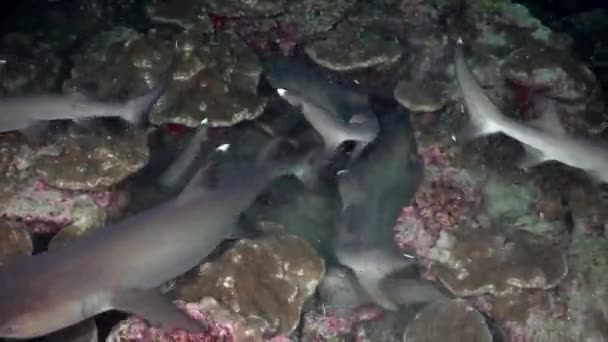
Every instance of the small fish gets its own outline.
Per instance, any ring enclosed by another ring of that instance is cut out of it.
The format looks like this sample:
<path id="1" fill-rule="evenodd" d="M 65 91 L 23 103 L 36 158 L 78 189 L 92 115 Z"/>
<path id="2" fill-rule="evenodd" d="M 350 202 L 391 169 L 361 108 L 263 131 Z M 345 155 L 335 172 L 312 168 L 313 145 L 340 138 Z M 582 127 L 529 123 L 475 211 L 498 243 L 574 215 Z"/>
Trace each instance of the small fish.
<path id="1" fill-rule="evenodd" d="M 80 94 L 49 94 L 8 97 L 0 99 L 0 133 L 17 130 L 30 137 L 35 137 L 39 136 L 51 120 L 65 120 L 84 121 L 96 118 L 113 117 L 120 118 L 134 125 L 140 125 L 146 122 L 146 115 L 164 91 L 166 85 L 160 84 L 143 95 L 124 102 L 107 102 L 91 100 Z"/>
<path id="2" fill-rule="evenodd" d="M 374 140 L 378 133 L 378 120 L 372 111 L 367 97 L 339 86 L 320 73 L 302 64 L 292 62 L 284 58 L 274 58 L 263 62 L 266 77 L 273 87 L 277 89 L 277 93 L 290 104 L 300 109 L 307 120 L 323 139 L 325 146 L 324 160 L 331 159 L 338 147 L 345 141 L 353 141 L 357 143 L 350 159 L 356 159 L 370 142 Z"/>
<path id="3" fill-rule="evenodd" d="M 159 292 L 159 286 L 195 267 L 226 238 L 235 231 L 237 218 L 271 182 L 280 176 L 300 172 L 302 164 L 298 161 L 284 162 L 269 162 L 270 151 L 275 147 L 271 144 L 261 152 L 258 162 L 244 162 L 232 168 L 228 180 L 223 173 L 212 189 L 204 188 L 205 169 L 200 170 L 176 199 L 133 215 L 120 222 L 92 232 L 66 245 L 29 257 L 0 271 L 0 337 L 22 339 L 42 336 L 72 325 L 106 311 L 114 309 L 137 315 L 166 329 L 180 328 L 193 332 L 202 332 L 205 328 L 200 322 L 193 320 Z"/>
<path id="4" fill-rule="evenodd" d="M 356 276 L 359 283 L 373 302 L 389 310 L 396 310 L 398 304 L 408 304 L 399 302 L 399 298 L 390 294 L 382 285 L 387 277 L 413 265 L 413 260 L 406 258 L 396 247 L 393 240 L 393 228 L 401 209 L 409 204 L 422 178 L 422 168 L 417 159 L 416 148 L 411 127 L 406 113 L 399 111 L 379 116 L 380 134 L 363 157 L 353 162 L 352 166 L 338 177 L 338 185 L 343 207 L 334 245 L 334 250 L 339 263 L 350 268 Z M 405 280 L 401 283 L 404 287 L 415 284 Z M 420 296 L 422 301 L 428 297 Z"/>
<path id="5" fill-rule="evenodd" d="M 568 135 L 561 123 L 557 114 L 556 101 L 538 96 L 534 100 L 533 105 L 536 110 L 542 113 L 541 118 L 529 123 L 524 123 L 504 116 L 483 90 L 465 61 L 463 50 L 463 40 L 459 39 L 456 47 L 455 60 L 456 79 L 462 93 L 464 103 L 470 117 L 470 125 L 461 133 L 460 137 L 466 140 L 500 132 L 522 143 L 527 153 L 518 164 L 520 168 L 526 169 L 548 161 L 557 161 L 566 165 L 586 171 L 595 182 L 608 182 L 608 146 L 599 142 L 595 142 L 590 139 L 582 139 Z"/>

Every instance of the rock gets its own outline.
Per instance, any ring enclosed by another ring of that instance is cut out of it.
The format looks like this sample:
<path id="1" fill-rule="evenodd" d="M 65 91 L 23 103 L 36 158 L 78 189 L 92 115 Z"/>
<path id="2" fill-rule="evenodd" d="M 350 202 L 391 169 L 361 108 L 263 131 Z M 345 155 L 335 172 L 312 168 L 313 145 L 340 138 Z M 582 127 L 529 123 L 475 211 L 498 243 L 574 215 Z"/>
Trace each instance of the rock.
<path id="1" fill-rule="evenodd" d="M 40 155 L 31 167 L 44 179 L 45 183 L 58 188 L 69 190 L 93 190 L 103 188 L 108 188 L 122 181 L 146 165 L 149 159 L 150 154 L 147 144 L 147 135 L 142 131 L 110 132 L 102 127 L 91 130 L 87 130 L 82 133 L 56 136 L 53 146 L 56 150 L 56 153 Z"/>
<path id="2" fill-rule="evenodd" d="M 356 336 L 358 337 L 358 341 L 367 342 L 389 342 L 400 341 L 403 337 L 405 329 L 410 323 L 418 310 L 410 307 L 407 307 L 395 312 L 385 312 L 379 317 L 375 319 L 364 321 L 358 324 L 356 330 Z"/>
<path id="3" fill-rule="evenodd" d="M 240 240 L 217 260 L 203 264 L 194 271 L 176 281 L 173 297 L 192 302 L 206 296 L 214 297 L 235 311 L 247 317 L 261 317 L 269 323 L 264 332 L 274 334 L 289 334 L 297 327 L 303 303 L 313 294 L 324 273 L 324 263 L 308 243 L 295 237 L 270 235 L 257 240 Z"/>
<path id="4" fill-rule="evenodd" d="M 196 0 L 187 1 L 187 0 L 153 0 L 146 4 L 146 12 L 149 18 L 154 22 L 175 24 L 187 29 L 198 24 L 203 23 L 207 24 L 210 28 L 211 23 L 205 11 L 204 2 Z"/>
<path id="5" fill-rule="evenodd" d="M 161 98 L 158 105 L 151 114 L 151 121 L 156 124 L 175 123 L 195 127 L 206 119 L 209 126 L 230 126 L 242 121 L 255 119 L 262 114 L 267 101 L 256 96 L 257 86 L 262 70 L 256 55 L 234 34 L 222 32 L 212 33 L 196 27 L 176 37 L 177 51 L 177 60 L 171 83 L 167 91 Z"/>
<path id="6" fill-rule="evenodd" d="M 316 35 L 330 31 L 356 3 L 352 0 L 341 0 L 322 2 L 311 0 L 295 1 L 291 0 L 283 9 L 283 14 L 270 18 L 253 18 L 246 24 L 234 23 L 240 36 L 257 49 L 266 52 L 276 46 L 281 54 L 288 56 L 292 55 L 297 44 L 308 40 Z"/>
<path id="7" fill-rule="evenodd" d="M 276 15 L 283 11 L 289 1 L 290 0 L 277 0 L 279 1 L 269 0 L 211 0 L 206 2 L 206 7 L 209 12 L 215 15 L 231 17 L 238 16 L 269 16 Z"/>
<path id="8" fill-rule="evenodd" d="M 27 143 L 23 138 L 16 134 L 5 134 L 0 140 L 0 148 L 3 153 L 0 162 L 0 168 L 3 185 L 0 200 L 0 214 L 7 218 L 22 221 L 25 228 L 31 232 L 54 232 L 74 222 L 78 225 L 101 224 L 105 221 L 105 210 L 111 200 L 110 192 L 97 189 L 93 191 L 68 190 L 52 187 L 39 179 L 36 174 L 38 170 L 35 166 L 40 158 L 53 158 L 59 155 L 57 146 L 52 143 L 36 146 Z M 78 164 L 71 167 L 77 168 Z"/>
<path id="9" fill-rule="evenodd" d="M 350 335 L 353 328 L 353 322 L 350 316 L 343 315 L 335 311 L 331 311 L 321 310 L 320 312 L 316 311 L 307 312 L 303 318 L 303 326 L 301 336 L 301 341 L 330 341 L 343 342 L 350 341 Z"/>
<path id="10" fill-rule="evenodd" d="M 521 184 L 515 184 L 508 179 L 503 179 L 500 175 L 494 174 L 484 182 L 483 191 L 485 207 L 486 211 L 490 217 L 498 222 L 513 221 L 530 212 L 534 200 L 536 196 L 536 190 L 529 185 Z"/>
<path id="11" fill-rule="evenodd" d="M 383 312 L 380 307 L 372 305 L 366 305 L 355 308 L 350 308 L 350 310 L 339 310 L 321 305 L 320 308 L 306 312 L 303 318 L 303 326 L 301 336 L 301 341 L 350 341 L 354 338 L 362 336 L 363 332 L 359 328 L 361 323 L 376 319 L 382 316 Z"/>
<path id="12" fill-rule="evenodd" d="M 427 166 L 424 179 L 417 191 L 413 201 L 418 209 L 418 214 L 425 225 L 425 229 L 437 236 L 438 232 L 446 229 L 450 230 L 471 223 L 473 217 L 481 203 L 481 193 L 472 175 L 469 171 L 462 169 Z"/>
<path id="13" fill-rule="evenodd" d="M 403 51 L 399 43 L 394 39 L 389 39 L 384 37 L 380 33 L 368 28 L 360 28 L 348 23 L 339 26 L 335 29 L 327 34 L 325 39 L 312 42 L 306 45 L 305 50 L 306 54 L 316 63 L 326 68 L 337 71 L 351 71 L 361 69 L 384 66 L 392 64 L 396 62 L 401 58 Z"/>
<path id="14" fill-rule="evenodd" d="M 564 52 L 549 48 L 527 47 L 515 50 L 505 59 L 502 68 L 502 72 L 506 78 L 517 84 L 530 88 L 544 91 L 545 95 L 559 99 L 574 101 L 587 99 L 598 87 L 594 74 L 583 64 L 577 61 Z"/>
<path id="15" fill-rule="evenodd" d="M 336 25 L 357 2 L 356 0 L 337 0 L 324 2 L 320 2 L 315 0 L 292 0 L 286 8 L 287 12 L 284 20 L 290 23 L 294 26 L 295 30 L 305 37 L 309 37 L 313 35 L 329 31 Z"/>
<path id="16" fill-rule="evenodd" d="M 421 84 L 427 83 L 429 79 L 436 79 L 439 77 L 445 78 L 447 66 L 451 58 L 451 48 L 445 33 L 437 29 L 437 24 L 430 27 L 418 26 L 406 27 L 405 38 L 409 46 L 407 59 L 408 63 L 407 71 L 410 80 Z M 444 94 L 439 94 L 435 96 L 441 96 Z M 438 87 L 443 89 L 443 86 Z"/>
<path id="17" fill-rule="evenodd" d="M 486 293 L 499 293 L 508 291 L 510 287 L 546 289 L 554 288 L 567 275 L 568 267 L 564 253 L 558 248 L 536 235 L 523 231 L 516 231 L 507 237 L 484 230 L 469 230 L 461 229 L 456 231 L 442 231 L 436 244 L 430 252 L 430 259 L 435 260 L 431 266 L 431 270 L 451 292 L 458 296 L 480 295 Z"/>
<path id="18" fill-rule="evenodd" d="M 28 231 L 35 233 L 43 233 L 56 232 L 62 228 L 71 224 L 83 227 L 103 225 L 106 217 L 104 208 L 109 200 L 110 194 L 106 192 L 91 193 L 72 191 L 66 191 L 50 187 L 42 182 L 30 179 L 22 184 L 19 189 L 1 209 L 0 214 L 10 219 L 17 219 L 25 222 Z"/>
<path id="19" fill-rule="evenodd" d="M 433 112 L 439 110 L 445 105 L 442 88 L 439 83 L 430 81 L 426 82 L 418 82 L 400 81 L 397 85 L 394 91 L 394 97 L 401 105 L 410 110 L 416 112 Z"/>
<path id="20" fill-rule="evenodd" d="M 258 320 L 244 318 L 240 315 L 232 312 L 212 298 L 206 297 L 199 302 L 189 303 L 175 300 L 175 304 L 194 318 L 202 322 L 206 322 L 209 327 L 204 333 L 188 334 L 182 331 L 171 333 L 150 326 L 145 322 L 134 316 L 122 321 L 114 327 L 105 342 L 133 342 L 137 341 L 160 342 L 185 341 L 221 342 L 238 341 L 267 341 L 262 335 Z"/>
<path id="21" fill-rule="evenodd" d="M 22 258 L 31 256 L 33 252 L 33 245 L 31 237 L 28 232 L 17 225 L 6 221 L 0 220 L 0 269 Z"/>
<path id="22" fill-rule="evenodd" d="M 64 89 L 88 93 L 99 99 L 129 98 L 145 91 L 169 78 L 167 89 L 151 110 L 150 121 L 158 125 L 170 123 L 196 127 L 206 119 L 209 126 L 229 126 L 244 120 L 253 119 L 262 114 L 267 101 L 256 96 L 257 85 L 261 72 L 257 57 L 235 34 L 224 32 L 214 33 L 203 23 L 194 26 L 170 39 L 153 30 L 142 36 L 129 30 L 117 29 L 102 34 L 75 58 L 72 79 L 64 83 Z"/>
<path id="23" fill-rule="evenodd" d="M 322 306 L 324 308 L 340 312 L 342 311 L 350 313 L 355 308 L 369 302 L 367 297 L 358 284 L 356 279 L 352 273 L 346 269 L 341 267 L 333 267 L 328 269 L 317 288 L 319 295 L 319 299 Z"/>
<path id="24" fill-rule="evenodd" d="M 129 28 L 119 26 L 111 30 L 100 33 L 72 57 L 73 65 L 70 78 L 63 83 L 63 91 L 81 93 L 100 100 L 125 100 L 145 93 L 160 82 L 169 67 L 173 58 L 173 46 L 170 41 L 164 40 L 154 31 L 148 32 L 145 36 Z"/>
<path id="25" fill-rule="evenodd" d="M 472 10 L 470 14 L 469 22 L 477 28 L 473 31 L 479 32 L 478 42 L 489 47 L 493 47 L 497 49 L 512 48 L 527 44 L 532 40 L 536 43 L 560 49 L 561 50 L 567 50 L 572 44 L 572 38 L 566 35 L 552 32 L 550 28 L 542 24 L 540 20 L 533 16 L 525 6 L 508 0 L 490 0 L 471 3 Z"/>
<path id="26" fill-rule="evenodd" d="M 606 304 L 608 300 L 608 279 L 606 271 L 608 264 L 607 252 L 608 244 L 605 238 L 590 237 L 575 226 L 569 252 L 569 260 L 570 268 L 568 276 L 555 291 L 537 291 L 513 288 L 505 293 L 495 296 L 486 312 L 510 334 L 511 341 L 605 341 L 608 337 Z"/>
<path id="27" fill-rule="evenodd" d="M 54 235 L 49 244 L 48 249 L 52 249 L 67 244 L 72 240 L 84 235 L 93 230 L 103 227 L 106 220 L 107 216 L 105 211 L 96 211 L 86 207 L 76 207 L 73 211 L 73 215 L 76 220 L 60 230 Z"/>
<path id="28" fill-rule="evenodd" d="M 58 80 L 59 74 L 62 64 L 61 60 L 56 54 L 53 47 L 34 38 L 26 35 L 12 33 L 4 35 L 0 45 L 0 95 L 4 96 L 9 95 L 16 95 L 28 93 L 48 91 L 52 89 Z"/>
<path id="29" fill-rule="evenodd" d="M 491 342 L 493 338 L 483 316 L 476 310 L 468 305 L 462 300 L 457 299 L 455 300 L 435 303 L 428 306 L 420 313 L 416 317 L 412 323 L 408 326 L 403 338 L 403 342 L 436 342 L 440 341 L 467 342 Z"/>
<path id="30" fill-rule="evenodd" d="M 0 182 L 2 185 L 0 188 L 0 207 L 4 207 L 10 200 L 13 193 L 17 191 L 17 188 L 20 182 L 18 171 L 20 165 L 17 164 L 19 161 L 18 155 L 23 151 L 22 147 L 27 145 L 26 139 L 21 135 L 17 133 L 0 134 Z"/>

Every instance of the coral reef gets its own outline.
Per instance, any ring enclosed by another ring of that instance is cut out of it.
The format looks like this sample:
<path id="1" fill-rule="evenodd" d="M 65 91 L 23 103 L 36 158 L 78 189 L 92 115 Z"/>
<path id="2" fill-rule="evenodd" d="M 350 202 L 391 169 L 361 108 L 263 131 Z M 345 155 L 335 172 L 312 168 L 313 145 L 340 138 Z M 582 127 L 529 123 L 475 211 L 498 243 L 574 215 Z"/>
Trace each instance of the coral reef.
<path id="1" fill-rule="evenodd" d="M 69 190 L 92 190 L 112 187 L 145 166 L 149 159 L 149 152 L 146 135 L 142 132 L 127 131 L 120 133 L 111 133 L 102 127 L 97 129 L 65 135 L 58 136 L 54 140 L 51 153 L 40 155 L 33 163 L 32 167 L 36 173 L 40 175 L 45 183 L 57 188 Z"/>
<path id="2" fill-rule="evenodd" d="M 193 27 L 176 36 L 169 42 L 153 30 L 144 35 L 138 34 L 126 29 L 115 29 L 99 36 L 75 57 L 72 79 L 64 83 L 64 89 L 92 94 L 101 99 L 109 99 L 146 91 L 160 82 L 168 82 L 168 88 L 150 114 L 151 122 L 157 124 L 176 123 L 196 128 L 206 118 L 209 126 L 228 126 L 243 120 L 252 119 L 260 115 L 267 100 L 254 96 L 261 70 L 256 56 L 236 35 L 226 32 L 213 33 L 211 29 L 201 24 Z"/>
<path id="3" fill-rule="evenodd" d="M 429 256 L 433 261 L 430 272 L 436 275 L 447 288 L 458 296 L 468 296 L 489 293 L 497 294 L 506 291 L 510 287 L 550 289 L 555 287 L 566 276 L 568 269 L 565 254 L 558 248 L 539 237 L 524 231 L 518 231 L 506 237 L 482 230 L 467 230 L 461 229 L 453 232 L 442 231 L 437 243 L 431 250 Z"/>
<path id="4" fill-rule="evenodd" d="M 314 61 L 320 65 L 329 69 L 339 71 L 348 71 L 393 64 L 400 59 L 402 55 L 402 49 L 398 42 L 394 40 L 387 39 L 378 33 L 370 29 L 360 28 L 347 24 L 342 24 L 328 34 L 324 40 L 320 40 L 307 44 L 305 48 L 306 54 Z"/>
<path id="5" fill-rule="evenodd" d="M 297 327 L 303 302 L 312 295 L 325 270 L 323 262 L 309 244 L 298 238 L 287 235 L 271 235 L 255 240 L 240 240 L 217 260 L 203 264 L 197 269 L 176 282 L 172 295 L 177 298 L 191 302 L 199 300 L 206 296 L 211 296 L 238 313 L 247 317 L 256 317 L 267 322 L 263 332 L 267 334 L 289 334 Z"/>
<path id="6" fill-rule="evenodd" d="M 208 330 L 202 333 L 190 334 L 183 331 L 173 332 L 164 331 L 150 326 L 145 322 L 135 317 L 129 318 L 116 325 L 106 340 L 108 342 L 124 342 L 141 341 L 164 342 L 177 341 L 216 342 L 249 341 L 280 341 L 280 339 L 264 339 L 257 322 L 246 319 L 239 315 L 231 312 L 212 298 L 206 297 L 197 302 L 188 303 L 181 301 L 174 301 L 178 306 L 192 317 L 208 324 Z"/>
<path id="7" fill-rule="evenodd" d="M 589 97 L 593 91 L 596 91 L 598 85 L 594 75 L 584 64 L 575 60 L 567 53 L 546 47 L 540 48 L 525 47 L 513 51 L 510 55 L 506 57 L 502 66 L 502 71 L 506 78 L 515 83 L 539 91 L 548 96 L 570 101 L 583 100 Z"/>
<path id="8" fill-rule="evenodd" d="M 477 311 L 461 300 L 454 300 L 452 301 L 440 302 L 430 305 L 420 312 L 408 327 L 403 337 L 403 342 L 420 342 L 443 341 L 447 340 L 457 342 L 463 341 L 491 342 L 493 338 L 483 316 Z"/>
<path id="9" fill-rule="evenodd" d="M 33 243 L 29 233 L 15 224 L 10 222 L 0 221 L 0 269 L 5 266 L 22 258 L 30 256 L 33 252 Z"/>
<path id="10" fill-rule="evenodd" d="M 440 110 L 445 104 L 445 97 L 443 96 L 442 85 L 437 82 L 418 82 L 400 81 L 397 85 L 394 92 L 394 97 L 401 105 L 410 110 L 416 112 L 432 112 Z"/>

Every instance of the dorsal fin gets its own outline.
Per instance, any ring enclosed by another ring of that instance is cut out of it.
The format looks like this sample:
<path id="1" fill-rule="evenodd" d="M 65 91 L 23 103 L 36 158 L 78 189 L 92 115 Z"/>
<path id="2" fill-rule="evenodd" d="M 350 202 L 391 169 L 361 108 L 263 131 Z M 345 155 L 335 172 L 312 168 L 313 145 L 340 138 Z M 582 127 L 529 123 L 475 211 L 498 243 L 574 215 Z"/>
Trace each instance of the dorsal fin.
<path id="1" fill-rule="evenodd" d="M 206 191 L 211 191 L 208 186 L 209 179 L 211 170 L 215 164 L 211 161 L 203 164 L 200 168 L 189 181 L 179 194 L 175 199 L 175 203 L 181 203 L 189 201 L 192 197 L 200 194 Z"/>

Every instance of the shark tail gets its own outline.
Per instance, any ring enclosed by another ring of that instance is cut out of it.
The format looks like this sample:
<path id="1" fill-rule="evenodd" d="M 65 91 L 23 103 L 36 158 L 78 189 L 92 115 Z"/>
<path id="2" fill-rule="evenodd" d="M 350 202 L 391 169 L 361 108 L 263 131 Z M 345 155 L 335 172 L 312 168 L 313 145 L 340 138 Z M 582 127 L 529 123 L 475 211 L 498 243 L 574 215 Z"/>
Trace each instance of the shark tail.
<path id="1" fill-rule="evenodd" d="M 149 121 L 149 116 L 148 115 L 157 101 L 162 95 L 167 87 L 167 82 L 161 82 L 145 94 L 127 101 L 126 105 L 126 109 L 121 116 L 122 119 L 137 127 L 144 127 Z"/>
<path id="2" fill-rule="evenodd" d="M 485 92 L 464 59 L 464 42 L 460 36 L 456 42 L 455 61 L 456 82 L 461 91 L 464 101 L 464 105 L 468 112 L 470 119 L 468 123 L 458 135 L 457 140 L 468 141 L 483 136 L 501 132 L 501 121 L 502 115 L 499 110 Z"/>

